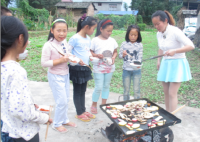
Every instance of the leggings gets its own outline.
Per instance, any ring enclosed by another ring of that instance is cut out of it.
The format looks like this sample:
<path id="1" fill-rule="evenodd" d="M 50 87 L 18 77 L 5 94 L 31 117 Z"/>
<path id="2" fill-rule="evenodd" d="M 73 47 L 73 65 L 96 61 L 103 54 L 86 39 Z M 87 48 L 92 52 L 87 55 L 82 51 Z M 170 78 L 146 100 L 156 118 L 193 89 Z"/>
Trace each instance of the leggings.
<path id="1" fill-rule="evenodd" d="M 87 82 L 81 84 L 75 83 L 73 81 L 73 96 L 74 104 L 76 109 L 77 115 L 80 115 L 86 111 L 85 104 L 85 95 L 87 84 Z"/>

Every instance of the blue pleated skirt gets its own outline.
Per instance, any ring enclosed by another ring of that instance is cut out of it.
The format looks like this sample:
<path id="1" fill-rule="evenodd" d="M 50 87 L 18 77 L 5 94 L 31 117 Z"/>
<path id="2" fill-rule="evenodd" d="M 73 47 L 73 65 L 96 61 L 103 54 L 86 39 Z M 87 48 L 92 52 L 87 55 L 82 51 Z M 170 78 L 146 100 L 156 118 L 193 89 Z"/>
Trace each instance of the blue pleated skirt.
<path id="1" fill-rule="evenodd" d="M 157 78 L 158 81 L 169 82 L 182 82 L 191 80 L 192 78 L 190 70 L 189 64 L 186 58 L 181 58 L 183 59 L 163 59 L 161 63 L 160 68 L 158 73 Z"/>

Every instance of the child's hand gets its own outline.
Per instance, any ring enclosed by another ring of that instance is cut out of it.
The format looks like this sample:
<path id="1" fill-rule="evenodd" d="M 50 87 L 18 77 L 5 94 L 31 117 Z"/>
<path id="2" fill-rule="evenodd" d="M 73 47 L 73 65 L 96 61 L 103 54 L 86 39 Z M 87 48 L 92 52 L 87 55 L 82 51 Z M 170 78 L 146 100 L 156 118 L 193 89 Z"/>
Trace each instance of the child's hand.
<path id="1" fill-rule="evenodd" d="M 69 61 L 69 55 L 66 55 L 62 57 L 61 56 L 60 61 L 62 63 L 64 63 Z"/>
<path id="2" fill-rule="evenodd" d="M 38 109 L 40 107 L 36 104 L 34 104 L 35 108 Z"/>
<path id="3" fill-rule="evenodd" d="M 115 62 L 115 59 L 116 58 L 112 57 L 112 64 L 111 64 L 112 66 Z"/>
<path id="4" fill-rule="evenodd" d="M 103 59 L 103 55 L 101 54 L 97 54 L 97 56 L 99 59 Z"/>
<path id="5" fill-rule="evenodd" d="M 50 124 L 54 122 L 53 121 L 50 117 L 49 119 L 46 124 L 45 122 L 46 125 L 49 121 Z"/>
<path id="6" fill-rule="evenodd" d="M 79 63 L 81 66 L 85 65 L 85 64 L 82 60 L 81 58 Z"/>
<path id="7" fill-rule="evenodd" d="M 123 52 L 123 56 L 124 58 L 127 54 L 126 50 L 124 50 Z"/>

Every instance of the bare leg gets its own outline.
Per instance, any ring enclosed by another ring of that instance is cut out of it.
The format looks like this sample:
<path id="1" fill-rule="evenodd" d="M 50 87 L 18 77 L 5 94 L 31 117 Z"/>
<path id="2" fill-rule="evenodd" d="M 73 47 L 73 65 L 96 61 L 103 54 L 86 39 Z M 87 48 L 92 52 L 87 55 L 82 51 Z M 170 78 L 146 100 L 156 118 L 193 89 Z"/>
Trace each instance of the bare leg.
<path id="1" fill-rule="evenodd" d="M 97 107 L 97 102 L 93 102 L 92 105 L 92 107 Z"/>
<path id="2" fill-rule="evenodd" d="M 169 87 L 170 83 L 162 82 L 164 92 L 165 98 L 165 102 L 166 110 L 169 111 Z"/>
<path id="3" fill-rule="evenodd" d="M 102 99 L 102 104 L 106 104 L 107 99 Z"/>
<path id="4" fill-rule="evenodd" d="M 172 111 L 176 110 L 178 102 L 177 94 L 181 84 L 181 82 L 171 82 L 169 88 L 169 112 L 174 112 Z"/>

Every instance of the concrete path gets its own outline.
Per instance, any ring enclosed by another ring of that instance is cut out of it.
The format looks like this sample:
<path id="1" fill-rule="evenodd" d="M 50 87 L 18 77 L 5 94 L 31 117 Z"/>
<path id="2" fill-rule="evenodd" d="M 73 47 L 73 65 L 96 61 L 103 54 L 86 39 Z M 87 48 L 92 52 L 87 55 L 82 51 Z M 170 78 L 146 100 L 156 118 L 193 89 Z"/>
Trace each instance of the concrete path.
<path id="1" fill-rule="evenodd" d="M 107 126 L 112 123 L 110 119 L 98 108 L 98 113 L 96 116 L 96 118 L 89 122 L 83 122 L 75 118 L 76 113 L 75 108 L 73 102 L 73 86 L 70 86 L 70 93 L 69 110 L 68 115 L 70 119 L 70 121 L 74 122 L 79 126 L 76 128 L 68 127 L 68 132 L 64 134 L 61 134 L 57 132 L 50 127 L 49 128 L 47 142 L 108 142 L 108 140 L 104 138 L 100 132 L 101 127 L 105 128 Z M 174 142 L 196 142 L 200 141 L 200 109 L 193 108 L 189 107 L 186 107 L 177 113 L 176 112 L 176 116 L 182 120 L 182 123 L 172 126 L 171 128 L 173 131 L 175 138 L 174 137 Z M 30 81 L 29 84 L 32 94 L 36 104 L 41 105 L 51 105 L 55 106 L 55 102 L 50 88 L 48 82 L 36 82 Z M 86 96 L 86 108 L 88 112 L 90 107 L 91 106 L 93 89 L 87 89 Z M 46 125 L 41 125 L 40 136 L 40 138 L 41 142 L 44 142 L 45 140 Z M 119 94 L 114 93 L 110 93 L 109 100 L 108 98 L 108 103 L 117 102 Z M 52 114 L 52 119 L 54 115 L 54 111 Z M 165 106 L 163 105 L 159 105 L 163 107 Z M 99 105 L 101 102 L 100 101 L 99 99 Z"/>

